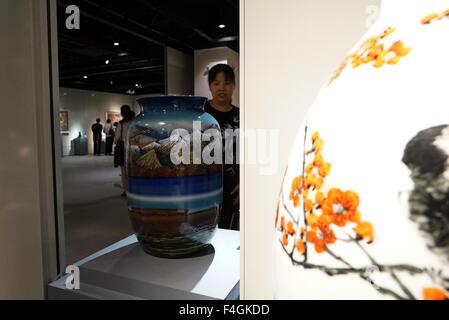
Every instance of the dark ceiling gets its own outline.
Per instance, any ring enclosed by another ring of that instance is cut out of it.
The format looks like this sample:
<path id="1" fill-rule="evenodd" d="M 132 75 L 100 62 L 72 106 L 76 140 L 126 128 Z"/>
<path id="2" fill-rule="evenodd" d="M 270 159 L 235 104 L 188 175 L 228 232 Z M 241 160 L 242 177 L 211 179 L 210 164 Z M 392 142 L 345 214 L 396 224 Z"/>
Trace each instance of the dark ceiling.
<path id="1" fill-rule="evenodd" d="M 165 46 L 171 47 L 193 56 L 193 50 L 225 46 L 239 52 L 239 4 L 237 0 L 58 0 L 58 37 L 60 86 L 64 87 L 121 93 L 129 92 L 137 94 L 165 93 Z M 66 28 L 65 22 L 69 14 L 64 13 L 68 5 L 77 5 L 81 11 L 80 30 L 70 30 Z M 219 28 L 219 24 L 224 24 L 226 28 Z"/>

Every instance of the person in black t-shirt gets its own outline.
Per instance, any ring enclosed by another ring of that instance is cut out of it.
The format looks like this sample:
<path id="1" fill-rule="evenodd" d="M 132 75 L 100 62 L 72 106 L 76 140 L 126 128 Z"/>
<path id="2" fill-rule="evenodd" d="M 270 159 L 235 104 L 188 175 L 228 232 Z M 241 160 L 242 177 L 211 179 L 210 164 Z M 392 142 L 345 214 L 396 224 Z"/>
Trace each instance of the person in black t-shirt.
<path id="1" fill-rule="evenodd" d="M 208 74 L 209 89 L 212 95 L 212 100 L 207 101 L 205 107 L 205 111 L 213 116 L 218 122 L 220 126 L 223 140 L 223 168 L 224 172 L 223 191 L 223 199 L 219 224 L 219 228 L 239 230 L 239 162 L 237 158 L 239 119 L 239 110 L 236 106 L 232 105 L 232 97 L 235 87 L 235 75 L 233 69 L 229 66 L 225 64 L 219 64 L 211 68 Z M 232 136 L 232 144 L 224 142 Z"/>

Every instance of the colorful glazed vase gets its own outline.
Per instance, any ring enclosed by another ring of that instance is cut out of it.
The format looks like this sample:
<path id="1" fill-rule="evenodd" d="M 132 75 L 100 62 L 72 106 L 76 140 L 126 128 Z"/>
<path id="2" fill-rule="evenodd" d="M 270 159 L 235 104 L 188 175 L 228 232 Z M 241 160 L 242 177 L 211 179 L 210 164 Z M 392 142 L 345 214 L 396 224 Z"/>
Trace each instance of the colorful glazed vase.
<path id="1" fill-rule="evenodd" d="M 279 299 L 449 299 L 449 103 L 447 98 L 449 66 L 449 0 L 384 0 L 380 19 L 348 54 L 323 88 L 300 129 L 293 147 L 281 189 L 276 217 L 275 269 L 274 296 Z"/>
<path id="2" fill-rule="evenodd" d="M 204 249 L 208 246 L 216 230 L 219 217 L 219 209 L 222 199 L 223 168 L 221 163 L 205 164 L 198 150 L 206 148 L 208 143 L 202 140 L 201 135 L 209 130 L 220 130 L 216 120 L 202 109 L 207 98 L 191 96 L 155 96 L 141 98 L 137 100 L 141 107 L 141 113 L 135 117 L 131 124 L 127 134 L 126 157 L 127 189 L 129 215 L 135 232 L 140 243 L 145 251 L 152 255 L 171 258 L 186 257 Z"/>

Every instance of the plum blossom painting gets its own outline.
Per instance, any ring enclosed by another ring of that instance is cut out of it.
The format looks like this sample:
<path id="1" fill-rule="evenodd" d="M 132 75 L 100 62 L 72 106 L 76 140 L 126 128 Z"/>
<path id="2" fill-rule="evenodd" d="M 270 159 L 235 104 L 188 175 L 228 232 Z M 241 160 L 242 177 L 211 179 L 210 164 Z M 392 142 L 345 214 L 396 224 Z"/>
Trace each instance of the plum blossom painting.
<path id="1" fill-rule="evenodd" d="M 298 132 L 280 190 L 275 217 L 274 296 L 279 299 L 350 299 L 449 300 L 449 110 L 446 97 L 447 85 L 446 77 L 449 72 L 449 42 L 443 41 L 449 33 L 449 1 L 384 0 L 379 21 L 349 53 L 324 86 Z"/>

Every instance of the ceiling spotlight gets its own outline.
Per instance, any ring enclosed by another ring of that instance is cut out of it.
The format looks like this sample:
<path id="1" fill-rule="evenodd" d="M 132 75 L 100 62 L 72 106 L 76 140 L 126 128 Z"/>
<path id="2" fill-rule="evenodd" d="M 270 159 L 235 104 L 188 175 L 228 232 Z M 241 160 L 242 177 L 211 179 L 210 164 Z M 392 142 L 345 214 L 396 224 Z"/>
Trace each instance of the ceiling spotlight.
<path id="1" fill-rule="evenodd" d="M 112 81 L 110 81 L 110 85 L 113 85 L 115 83 Z"/>
<path id="2" fill-rule="evenodd" d="M 114 46 L 119 46 L 120 45 L 119 42 L 114 42 Z"/>
<path id="3" fill-rule="evenodd" d="M 110 62 L 110 60 L 106 60 L 105 63 L 107 66 Z"/>
<path id="4" fill-rule="evenodd" d="M 219 27 L 221 29 L 225 28 L 225 25 L 224 24 L 220 24 Z"/>
<path id="5" fill-rule="evenodd" d="M 87 79 L 89 77 L 85 75 L 85 76 L 82 77 L 85 79 Z"/>

